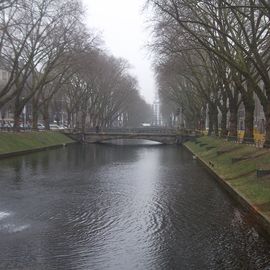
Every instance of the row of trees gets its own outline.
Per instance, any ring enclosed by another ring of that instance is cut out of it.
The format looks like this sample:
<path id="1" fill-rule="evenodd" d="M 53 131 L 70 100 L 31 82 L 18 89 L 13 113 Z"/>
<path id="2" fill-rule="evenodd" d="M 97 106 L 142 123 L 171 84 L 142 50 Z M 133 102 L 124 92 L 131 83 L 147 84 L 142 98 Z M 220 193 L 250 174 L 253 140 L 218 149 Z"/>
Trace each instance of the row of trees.
<path id="1" fill-rule="evenodd" d="M 49 128 L 49 108 L 55 100 L 60 100 L 68 115 L 68 124 L 80 125 L 83 129 L 87 126 L 99 125 L 104 126 L 111 125 L 114 120 L 127 109 L 127 105 L 136 97 L 146 106 L 143 100 L 139 97 L 136 80 L 129 73 L 129 65 L 125 60 L 112 57 L 102 49 L 102 43 L 99 36 L 88 30 L 83 23 L 83 8 L 80 0 L 0 0 L 0 69 L 8 74 L 0 88 L 0 110 L 4 111 L 6 107 L 12 105 L 14 116 L 14 129 L 18 130 L 20 126 L 20 120 L 24 107 L 31 102 L 32 108 L 32 117 L 33 127 L 37 128 L 38 118 L 41 113 L 47 128 Z"/>
<path id="2" fill-rule="evenodd" d="M 153 26 L 154 36 L 152 48 L 156 56 L 155 67 L 159 84 L 159 91 L 163 99 L 169 100 L 182 108 L 189 123 L 193 121 L 193 126 L 203 125 L 205 112 L 208 111 L 209 117 L 209 133 L 218 134 L 218 113 L 221 112 L 221 134 L 226 135 L 229 126 L 229 136 L 237 136 L 237 115 L 240 104 L 243 104 L 245 111 L 245 141 L 253 141 L 253 132 L 255 104 L 254 99 L 256 94 L 264 110 L 266 134 L 265 147 L 270 146 L 270 75 L 269 70 L 270 50 L 270 2 L 263 0 L 209 0 L 205 1 L 191 0 L 147 0 L 148 5 L 154 10 Z M 227 118 L 229 114 L 229 125 L 227 125 Z"/>

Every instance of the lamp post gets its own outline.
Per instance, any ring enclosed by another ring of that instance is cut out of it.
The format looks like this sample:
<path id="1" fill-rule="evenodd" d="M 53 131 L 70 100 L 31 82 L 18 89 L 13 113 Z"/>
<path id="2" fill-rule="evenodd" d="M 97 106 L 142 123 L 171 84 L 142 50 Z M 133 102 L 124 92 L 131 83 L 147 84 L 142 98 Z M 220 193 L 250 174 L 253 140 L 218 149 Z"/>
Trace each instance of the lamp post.
<path id="1" fill-rule="evenodd" d="M 62 118 L 61 120 L 62 122 L 62 127 L 64 127 L 64 100 L 62 97 L 61 102 L 61 112 L 62 116 L 61 114 Z"/>
<path id="2" fill-rule="evenodd" d="M 26 126 L 26 103 L 23 108 L 23 112 L 22 110 L 23 116 L 23 127 L 25 130 Z M 24 100 L 24 97 L 22 97 L 22 100 Z"/>
<path id="3" fill-rule="evenodd" d="M 26 105 L 24 105 L 23 112 L 23 127 L 26 128 Z"/>

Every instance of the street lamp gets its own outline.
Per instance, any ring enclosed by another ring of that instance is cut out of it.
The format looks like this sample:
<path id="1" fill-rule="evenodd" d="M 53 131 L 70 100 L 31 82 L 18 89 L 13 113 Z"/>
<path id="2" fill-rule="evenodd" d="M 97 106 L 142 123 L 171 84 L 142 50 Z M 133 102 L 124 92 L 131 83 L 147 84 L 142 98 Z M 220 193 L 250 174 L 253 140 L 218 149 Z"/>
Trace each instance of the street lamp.
<path id="1" fill-rule="evenodd" d="M 24 105 L 23 112 L 23 125 L 25 129 L 26 126 L 26 105 Z"/>
<path id="2" fill-rule="evenodd" d="M 26 119 L 27 121 L 26 116 L 26 103 L 23 108 L 23 112 L 22 110 L 23 116 L 23 127 L 25 130 L 26 124 Z M 22 97 L 22 100 L 24 100 L 24 97 Z"/>

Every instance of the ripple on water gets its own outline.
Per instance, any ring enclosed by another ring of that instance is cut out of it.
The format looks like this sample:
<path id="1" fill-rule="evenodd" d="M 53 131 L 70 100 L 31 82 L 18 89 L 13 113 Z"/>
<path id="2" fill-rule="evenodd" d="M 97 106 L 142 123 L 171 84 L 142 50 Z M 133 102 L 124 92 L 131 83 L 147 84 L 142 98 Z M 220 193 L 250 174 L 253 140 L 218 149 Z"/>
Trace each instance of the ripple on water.
<path id="1" fill-rule="evenodd" d="M 0 241 L 0 269 L 19 269 L 23 270 L 36 269 L 80 270 L 93 269 L 127 270 L 214 269 L 248 269 L 265 270 L 270 257 L 269 246 L 247 223 L 241 212 L 235 211 L 235 207 L 227 197 L 192 160 L 191 156 L 179 155 L 179 149 L 167 147 L 155 148 L 109 148 L 97 145 L 85 145 L 66 149 L 64 154 L 59 150 L 46 153 L 39 158 L 35 155 L 32 163 L 26 164 L 27 169 L 20 170 L 20 162 L 10 165 L 10 170 L 22 175 L 22 181 L 16 181 L 14 174 L 5 177 L 1 174 L 0 180 L 5 184 L 5 189 L 0 189 L 1 206 L 4 210 L 0 212 L 0 237 L 6 241 Z"/>
<path id="2" fill-rule="evenodd" d="M 143 215 L 145 220 L 145 224 L 144 225 L 147 235 L 154 236 L 161 233 L 165 230 L 169 223 L 169 219 L 168 221 L 167 219 L 165 223 L 165 218 L 167 215 L 168 210 L 167 209 L 167 205 L 163 202 L 162 204 L 159 200 L 155 200 L 150 203 L 149 204 L 144 211 Z"/>
<path id="3" fill-rule="evenodd" d="M 29 224 L 23 225 L 19 225 L 12 223 L 8 223 L 6 219 L 14 214 L 10 212 L 1 211 L 0 214 L 0 221 L 2 221 L 0 225 L 0 232 L 5 233 L 15 233 L 23 231 L 29 228 L 30 226 Z"/>
<path id="4" fill-rule="evenodd" d="M 0 222 L 3 218 L 4 219 L 10 216 L 12 214 L 8 212 L 0 212 Z"/>
<path id="5" fill-rule="evenodd" d="M 12 233 L 17 233 L 25 230 L 29 228 L 31 226 L 28 224 L 24 225 L 8 224 L 10 223 L 6 224 L 0 226 L 0 230 L 1 232 Z"/>

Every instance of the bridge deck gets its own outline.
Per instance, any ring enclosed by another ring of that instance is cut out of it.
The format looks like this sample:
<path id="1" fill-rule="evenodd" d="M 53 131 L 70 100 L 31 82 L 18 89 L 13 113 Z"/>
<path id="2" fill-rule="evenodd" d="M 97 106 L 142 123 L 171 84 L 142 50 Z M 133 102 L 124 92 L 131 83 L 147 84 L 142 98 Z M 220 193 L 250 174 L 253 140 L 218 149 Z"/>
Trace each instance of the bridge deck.
<path id="1" fill-rule="evenodd" d="M 78 141 L 91 143 L 95 143 L 105 141 L 116 139 L 142 139 L 155 141 L 160 142 L 166 144 L 176 144 L 181 143 L 191 137 L 195 137 L 195 134 L 187 134 L 186 131 L 182 133 L 174 129 L 140 128 L 135 129 L 104 129 L 97 132 L 95 129 L 90 129 L 83 133 L 80 131 L 63 131 L 67 134 L 74 139 Z"/>

